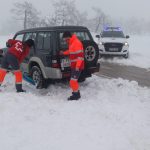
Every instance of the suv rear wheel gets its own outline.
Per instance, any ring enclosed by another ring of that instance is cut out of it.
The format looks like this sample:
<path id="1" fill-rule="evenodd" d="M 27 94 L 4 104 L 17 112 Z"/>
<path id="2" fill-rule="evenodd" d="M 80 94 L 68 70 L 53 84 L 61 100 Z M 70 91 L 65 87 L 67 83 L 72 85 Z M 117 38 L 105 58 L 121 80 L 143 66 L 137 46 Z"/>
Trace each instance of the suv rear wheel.
<path id="1" fill-rule="evenodd" d="M 85 64 L 85 68 L 81 74 L 78 81 L 80 82 L 84 82 L 86 79 L 86 78 L 91 76 L 91 74 L 88 69 L 96 66 L 97 64 L 97 63 L 99 56 L 99 49 L 97 44 L 93 41 L 85 40 L 86 41 L 82 41 L 82 42 L 84 49 L 84 56 Z"/>
<path id="2" fill-rule="evenodd" d="M 85 62 L 86 68 L 88 68 L 96 65 L 94 64 L 97 64 L 97 61 L 99 57 L 99 50 L 97 44 L 93 41 L 84 40 L 86 41 L 82 41 L 84 49 L 85 57 Z"/>
<path id="3" fill-rule="evenodd" d="M 44 78 L 42 74 L 42 72 L 40 68 L 41 67 L 35 66 L 34 65 L 31 69 L 31 76 L 36 85 L 36 88 L 40 89 L 48 87 L 47 86 L 47 84 L 45 79 Z"/>

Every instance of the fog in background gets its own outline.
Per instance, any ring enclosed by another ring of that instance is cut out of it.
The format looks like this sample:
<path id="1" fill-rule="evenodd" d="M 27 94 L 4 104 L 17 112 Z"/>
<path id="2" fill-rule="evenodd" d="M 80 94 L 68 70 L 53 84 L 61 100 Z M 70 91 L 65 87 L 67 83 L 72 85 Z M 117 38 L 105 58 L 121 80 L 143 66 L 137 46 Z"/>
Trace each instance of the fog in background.
<path id="1" fill-rule="evenodd" d="M 59 14 L 59 20 L 54 22 L 54 18 L 56 18 L 56 13 L 57 9 L 60 10 L 61 6 L 56 9 L 56 4 L 54 7 L 54 3 L 61 0 L 41 0 L 43 1 L 35 0 L 27 0 L 25 1 L 31 3 L 34 8 L 38 11 L 37 22 L 33 16 L 34 22 L 30 23 L 27 28 L 30 27 L 36 27 L 40 26 L 63 25 L 82 25 L 86 26 L 93 32 L 100 32 L 103 25 L 121 26 L 128 34 L 150 34 L 150 11 L 149 7 L 150 3 L 148 0 L 96 0 L 68 0 L 65 0 L 69 2 L 73 2 L 73 5 L 69 7 L 73 7 L 75 14 L 73 14 L 67 19 L 71 21 L 69 22 L 62 23 Z M 23 20 L 21 20 L 18 16 L 11 11 L 14 7 L 14 3 L 24 3 L 24 0 L 1 0 L 0 17 L 0 34 L 10 34 L 15 32 L 24 28 L 23 24 Z M 70 14 L 67 14 L 68 16 L 72 13 L 68 13 Z M 71 17 L 75 20 L 71 20 Z M 77 21 L 74 19 L 77 18 Z"/>

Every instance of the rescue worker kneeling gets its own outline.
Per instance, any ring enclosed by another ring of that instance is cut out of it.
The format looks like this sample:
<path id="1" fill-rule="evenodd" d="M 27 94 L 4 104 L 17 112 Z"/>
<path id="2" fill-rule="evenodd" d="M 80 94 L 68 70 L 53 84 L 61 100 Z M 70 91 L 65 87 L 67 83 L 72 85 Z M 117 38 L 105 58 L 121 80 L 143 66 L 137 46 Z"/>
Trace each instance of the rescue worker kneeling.
<path id="1" fill-rule="evenodd" d="M 17 92 L 24 92 L 26 91 L 22 89 L 22 73 L 20 69 L 20 65 L 24 59 L 28 54 L 30 49 L 34 44 L 34 41 L 31 39 L 29 39 L 24 42 L 22 42 L 18 40 L 9 39 L 7 43 L 8 50 L 3 58 L 2 63 L 0 70 L 0 87 L 4 79 L 7 72 L 8 72 L 9 66 L 11 67 L 11 71 L 14 73 L 16 80 L 16 88 Z"/>
<path id="2" fill-rule="evenodd" d="M 71 64 L 71 73 L 70 86 L 72 90 L 73 91 L 71 96 L 67 99 L 70 100 L 77 100 L 81 97 L 80 93 L 79 88 L 78 80 L 82 71 L 84 68 L 84 51 L 83 46 L 81 42 L 74 33 L 73 36 L 69 31 L 65 31 L 67 32 L 64 32 L 63 37 L 66 41 L 69 47 L 69 49 L 65 51 L 60 51 L 60 55 L 69 55 L 70 60 Z"/>

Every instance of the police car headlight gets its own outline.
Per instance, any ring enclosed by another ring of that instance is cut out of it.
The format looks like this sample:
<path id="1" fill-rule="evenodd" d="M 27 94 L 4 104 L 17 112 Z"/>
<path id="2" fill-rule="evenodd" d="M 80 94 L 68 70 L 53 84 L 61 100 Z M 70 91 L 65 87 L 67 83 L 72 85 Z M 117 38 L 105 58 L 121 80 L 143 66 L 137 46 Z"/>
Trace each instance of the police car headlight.
<path id="1" fill-rule="evenodd" d="M 104 43 L 102 42 L 100 42 L 99 45 L 104 45 Z"/>
<path id="2" fill-rule="evenodd" d="M 129 46 L 129 45 L 126 41 L 124 44 L 125 46 Z"/>

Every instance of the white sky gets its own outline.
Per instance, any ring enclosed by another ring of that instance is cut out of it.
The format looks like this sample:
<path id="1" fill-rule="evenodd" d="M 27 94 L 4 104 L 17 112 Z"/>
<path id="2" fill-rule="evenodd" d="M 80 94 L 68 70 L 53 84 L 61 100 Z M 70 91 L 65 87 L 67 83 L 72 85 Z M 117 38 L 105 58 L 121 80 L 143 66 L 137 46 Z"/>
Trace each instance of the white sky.
<path id="1" fill-rule="evenodd" d="M 149 0 L 75 0 L 77 8 L 81 11 L 87 11 L 90 17 L 90 14 L 91 16 L 93 12 L 91 8 L 94 6 L 99 7 L 107 14 L 111 16 L 111 17 L 118 18 L 122 17 L 123 18 L 134 17 L 141 18 L 145 18 L 145 19 L 150 21 L 150 10 L 149 8 L 150 4 Z M 6 22 L 10 19 L 12 15 L 11 16 L 10 10 L 13 6 L 13 3 L 16 2 L 22 2 L 25 0 L 0 0 L 1 3 L 0 8 L 0 26 Z M 39 10 L 40 10 L 43 15 L 47 15 L 51 12 L 52 8 L 52 0 L 29 0 L 29 2 L 33 3 L 34 6 Z"/>

